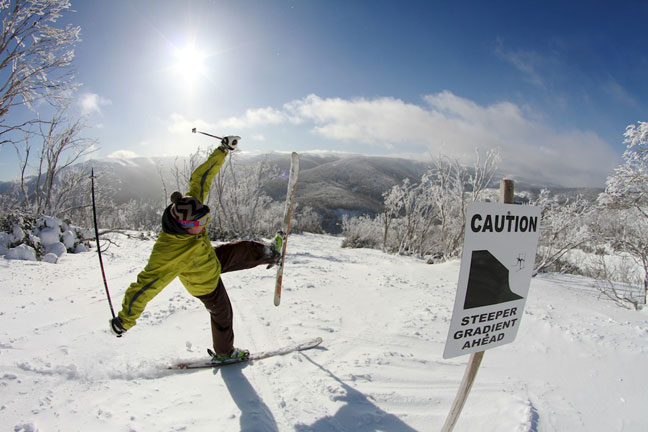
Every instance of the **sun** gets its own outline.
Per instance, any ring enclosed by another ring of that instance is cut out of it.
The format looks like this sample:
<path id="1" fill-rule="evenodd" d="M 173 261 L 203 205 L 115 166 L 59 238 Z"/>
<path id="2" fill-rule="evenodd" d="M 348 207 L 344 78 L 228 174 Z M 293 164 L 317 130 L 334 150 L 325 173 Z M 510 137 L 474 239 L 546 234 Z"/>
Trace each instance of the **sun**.
<path id="1" fill-rule="evenodd" d="M 176 49 L 174 53 L 175 60 L 173 70 L 184 83 L 186 85 L 191 85 L 195 84 L 197 80 L 204 76 L 206 72 L 206 54 L 193 43 L 189 43 L 183 47 Z"/>

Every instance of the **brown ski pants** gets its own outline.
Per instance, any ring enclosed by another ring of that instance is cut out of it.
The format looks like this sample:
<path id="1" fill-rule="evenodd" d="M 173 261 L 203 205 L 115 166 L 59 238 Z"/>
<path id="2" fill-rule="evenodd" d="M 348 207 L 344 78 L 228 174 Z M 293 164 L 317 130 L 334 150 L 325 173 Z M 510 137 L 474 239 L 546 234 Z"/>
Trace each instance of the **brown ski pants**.
<path id="1" fill-rule="evenodd" d="M 233 314 L 231 304 L 227 292 L 220 277 L 215 291 L 205 295 L 196 297 L 204 303 L 210 314 L 213 345 L 214 351 L 219 354 L 227 354 L 232 350 L 234 341 L 233 322 Z M 276 257 L 269 256 L 267 250 L 268 246 L 262 243 L 253 241 L 238 241 L 213 247 L 221 266 L 221 273 L 249 269 L 264 264 L 275 263 Z"/>

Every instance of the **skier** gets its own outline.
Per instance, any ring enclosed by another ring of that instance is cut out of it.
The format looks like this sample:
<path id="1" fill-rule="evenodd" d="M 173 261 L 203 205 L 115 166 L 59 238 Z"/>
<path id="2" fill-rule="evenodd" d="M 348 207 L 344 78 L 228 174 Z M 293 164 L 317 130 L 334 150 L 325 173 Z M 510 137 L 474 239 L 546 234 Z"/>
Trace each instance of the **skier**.
<path id="1" fill-rule="evenodd" d="M 210 314 L 213 345 L 213 357 L 215 361 L 247 358 L 249 350 L 234 348 L 233 314 L 229 298 L 220 277 L 221 273 L 251 268 L 264 263 L 270 267 L 279 261 L 282 238 L 279 233 L 270 245 L 253 241 L 240 241 L 212 247 L 205 228 L 209 221 L 209 207 L 205 204 L 212 181 L 224 163 L 228 153 L 237 147 L 240 137 L 229 136 L 221 139 L 221 145 L 211 153 L 207 160 L 193 171 L 190 180 L 189 191 L 185 197 L 178 191 L 171 195 L 171 203 L 165 210 L 162 217 L 162 230 L 153 248 L 147 265 L 125 292 L 121 310 L 116 317 L 110 320 L 110 329 L 118 338 L 134 326 L 148 302 L 178 276 L 190 294 L 202 301 Z"/>

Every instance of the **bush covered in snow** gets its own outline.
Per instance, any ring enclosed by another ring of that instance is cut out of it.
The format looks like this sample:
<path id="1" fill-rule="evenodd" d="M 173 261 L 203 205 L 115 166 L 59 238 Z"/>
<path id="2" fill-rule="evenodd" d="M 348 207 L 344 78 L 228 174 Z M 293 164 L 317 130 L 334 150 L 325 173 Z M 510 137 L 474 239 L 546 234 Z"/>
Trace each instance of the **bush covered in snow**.
<path id="1" fill-rule="evenodd" d="M 466 205 L 470 202 L 489 199 L 494 195 L 489 187 L 493 180 L 499 157 L 499 150 L 491 150 L 484 153 L 476 152 L 476 161 L 471 170 L 463 166 L 457 160 L 441 155 L 433 162 L 429 170 L 422 175 L 420 182 L 414 183 L 407 179 L 383 193 L 384 210 L 374 218 L 364 216 L 343 220 L 344 247 L 381 247 L 384 251 L 396 253 L 423 256 L 441 256 L 447 259 L 459 256 L 461 251 Z"/>
<path id="2" fill-rule="evenodd" d="M 90 246 L 88 241 L 93 238 L 93 233 L 89 230 L 71 225 L 69 222 L 49 216 L 43 216 L 36 218 L 30 216 L 13 213 L 0 218 L 0 255 L 4 255 L 8 259 L 15 259 L 35 261 L 39 260 L 54 263 L 63 255 L 67 253 L 78 253 L 88 251 Z"/>

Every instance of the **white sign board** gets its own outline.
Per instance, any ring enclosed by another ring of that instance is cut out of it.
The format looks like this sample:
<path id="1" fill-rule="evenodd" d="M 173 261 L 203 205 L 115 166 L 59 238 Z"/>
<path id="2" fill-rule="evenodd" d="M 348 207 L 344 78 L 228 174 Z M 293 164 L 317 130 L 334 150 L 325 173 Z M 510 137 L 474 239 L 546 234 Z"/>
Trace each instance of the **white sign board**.
<path id="1" fill-rule="evenodd" d="M 540 226 L 540 209 L 532 206 L 489 203 L 474 203 L 468 206 L 467 212 L 463 252 L 454 309 L 443 357 L 448 358 L 485 350 L 512 342 L 516 337 L 525 304 L 535 260 Z"/>

